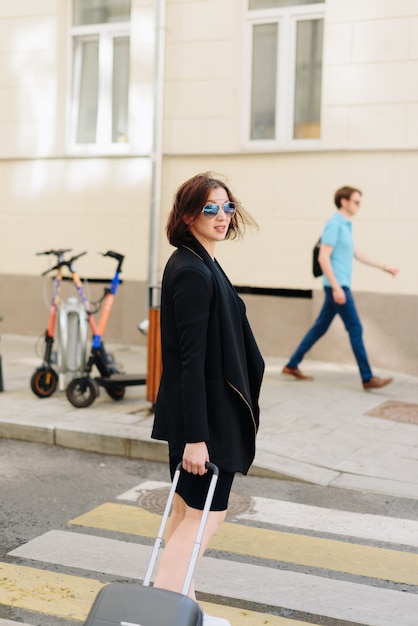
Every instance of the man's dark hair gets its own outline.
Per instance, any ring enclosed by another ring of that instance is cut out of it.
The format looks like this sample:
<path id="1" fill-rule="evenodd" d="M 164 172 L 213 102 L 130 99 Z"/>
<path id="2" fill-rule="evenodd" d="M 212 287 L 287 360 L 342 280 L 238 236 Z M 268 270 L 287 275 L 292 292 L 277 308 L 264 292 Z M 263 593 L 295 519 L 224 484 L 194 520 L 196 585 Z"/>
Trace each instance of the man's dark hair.
<path id="1" fill-rule="evenodd" d="M 341 200 L 343 199 L 350 200 L 351 196 L 356 192 L 362 195 L 362 193 L 359 189 L 349 186 L 343 186 L 335 192 L 334 201 L 337 208 L 340 209 L 341 207 Z"/>

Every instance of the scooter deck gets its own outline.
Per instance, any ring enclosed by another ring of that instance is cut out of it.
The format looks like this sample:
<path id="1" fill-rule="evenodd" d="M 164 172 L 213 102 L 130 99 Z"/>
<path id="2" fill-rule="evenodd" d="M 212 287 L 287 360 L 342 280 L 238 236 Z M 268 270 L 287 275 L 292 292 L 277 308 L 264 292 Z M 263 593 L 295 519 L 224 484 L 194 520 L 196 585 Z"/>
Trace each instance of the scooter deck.
<path id="1" fill-rule="evenodd" d="M 114 385 L 123 386 L 131 386 L 142 385 L 146 384 L 146 376 L 138 374 L 115 374 L 108 377 L 99 377 L 95 378 L 98 384 L 102 386 L 107 387 Z"/>

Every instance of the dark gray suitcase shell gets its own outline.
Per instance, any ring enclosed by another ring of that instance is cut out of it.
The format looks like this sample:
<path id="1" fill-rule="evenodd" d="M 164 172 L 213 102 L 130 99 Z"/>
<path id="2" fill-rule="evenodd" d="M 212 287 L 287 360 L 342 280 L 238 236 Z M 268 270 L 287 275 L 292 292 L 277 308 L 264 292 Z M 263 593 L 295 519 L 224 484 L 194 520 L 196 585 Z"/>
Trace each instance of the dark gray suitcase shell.
<path id="1" fill-rule="evenodd" d="M 197 603 L 187 596 L 191 584 L 199 553 L 202 538 L 219 473 L 218 467 L 211 463 L 206 463 L 207 468 L 213 472 L 196 540 L 190 560 L 182 593 L 178 593 L 149 586 L 160 548 L 181 468 L 181 462 L 177 467 L 161 523 L 143 585 L 124 583 L 112 583 L 104 587 L 98 594 L 83 626 L 202 626 L 203 620 L 202 612 Z"/>
<path id="2" fill-rule="evenodd" d="M 142 586 L 138 584 L 118 583 L 111 583 L 103 588 L 97 596 L 84 626 L 202 626 L 202 613 L 197 603 L 185 595 L 151 587 Z"/>

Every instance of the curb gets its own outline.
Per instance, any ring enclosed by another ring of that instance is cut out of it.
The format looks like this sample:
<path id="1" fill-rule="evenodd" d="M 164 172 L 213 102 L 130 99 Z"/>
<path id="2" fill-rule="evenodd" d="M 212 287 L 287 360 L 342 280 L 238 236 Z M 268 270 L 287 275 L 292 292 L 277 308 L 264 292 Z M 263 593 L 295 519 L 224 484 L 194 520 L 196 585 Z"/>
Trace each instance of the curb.
<path id="1" fill-rule="evenodd" d="M 168 458 L 168 447 L 166 442 L 148 439 L 121 437 L 110 434 L 67 430 L 62 428 L 11 423 L 0 421 L 0 439 L 16 440 L 55 446 L 88 452 L 119 456 L 147 461 L 167 463 Z M 309 481 L 289 473 L 264 467 L 254 462 L 249 471 L 249 475 L 265 478 L 272 478 L 289 480 L 296 482 L 309 483 Z"/>

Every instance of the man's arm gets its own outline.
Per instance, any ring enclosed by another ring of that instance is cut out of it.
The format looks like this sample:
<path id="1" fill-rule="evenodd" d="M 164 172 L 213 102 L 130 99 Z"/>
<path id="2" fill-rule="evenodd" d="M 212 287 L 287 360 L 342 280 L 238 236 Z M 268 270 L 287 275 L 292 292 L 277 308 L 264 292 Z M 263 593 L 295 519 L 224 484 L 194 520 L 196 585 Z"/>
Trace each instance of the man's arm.
<path id="1" fill-rule="evenodd" d="M 330 256 L 334 247 L 326 244 L 321 244 L 320 249 L 318 261 L 325 276 L 326 276 L 330 283 L 332 290 L 334 302 L 338 304 L 345 304 L 346 300 L 345 292 L 339 284 L 335 276 L 332 266 Z"/>
<path id="2" fill-rule="evenodd" d="M 392 267 L 384 264 L 380 262 L 374 260 L 369 257 L 364 253 L 356 248 L 354 254 L 355 259 L 363 263 L 372 267 L 375 267 L 384 271 L 391 274 L 392 276 L 396 276 L 399 272 L 399 268 Z"/>

